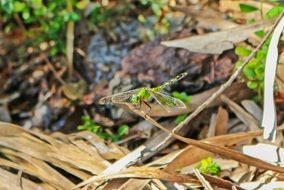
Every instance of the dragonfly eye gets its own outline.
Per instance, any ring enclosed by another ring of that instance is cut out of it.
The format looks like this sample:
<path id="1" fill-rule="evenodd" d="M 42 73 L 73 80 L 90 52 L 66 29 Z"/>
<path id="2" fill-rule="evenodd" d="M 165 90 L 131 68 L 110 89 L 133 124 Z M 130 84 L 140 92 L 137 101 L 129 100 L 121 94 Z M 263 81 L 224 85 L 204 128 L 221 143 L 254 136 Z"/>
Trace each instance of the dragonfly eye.
<path id="1" fill-rule="evenodd" d="M 132 103 L 138 103 L 140 101 L 140 97 L 137 95 L 132 95 L 131 100 Z"/>

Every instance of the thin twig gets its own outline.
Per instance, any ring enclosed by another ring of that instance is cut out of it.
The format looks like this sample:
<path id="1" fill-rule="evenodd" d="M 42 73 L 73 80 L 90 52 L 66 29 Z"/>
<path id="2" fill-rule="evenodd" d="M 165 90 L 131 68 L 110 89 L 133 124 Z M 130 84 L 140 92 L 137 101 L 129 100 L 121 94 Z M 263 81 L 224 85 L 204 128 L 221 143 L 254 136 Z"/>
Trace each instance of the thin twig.
<path id="1" fill-rule="evenodd" d="M 240 154 L 238 151 L 222 146 L 218 145 L 214 145 L 196 140 L 188 138 L 186 138 L 174 133 L 174 132 L 169 130 L 160 124 L 152 118 L 144 113 L 145 112 L 135 109 L 132 105 L 128 104 L 127 104 L 131 110 L 145 119 L 160 129 L 168 133 L 170 137 L 173 137 L 187 144 L 189 144 L 210 152 L 216 154 L 225 156 L 228 158 L 244 163 L 245 160 L 250 160 L 251 164 L 255 166 L 256 167 L 268 170 L 272 170 L 279 173 L 284 173 L 284 168 L 280 167 L 274 165 L 259 159 L 244 154 Z M 159 145 L 153 148 L 152 147 L 152 151 L 158 150 L 157 149 L 161 143 L 160 143 Z"/>
<path id="2" fill-rule="evenodd" d="M 225 151 L 228 152 L 226 156 L 231 158 L 240 162 L 248 158 L 256 162 L 254 166 L 269 170 L 273 168 L 273 170 L 283 174 L 284 168 L 279 168 L 269 163 L 270 167 L 267 167 L 267 163 L 259 159 L 244 155 L 240 154 L 236 151 L 225 147 L 213 145 L 201 142 L 191 139 L 183 137 L 179 135 L 175 134 L 175 132 L 186 126 L 189 122 L 203 110 L 216 98 L 223 93 L 226 88 L 230 86 L 237 77 L 248 62 L 254 57 L 256 53 L 269 37 L 278 23 L 281 19 L 283 15 L 283 12 L 278 18 L 268 33 L 265 36 L 260 43 L 250 55 L 246 59 L 242 64 L 232 75 L 226 83 L 225 83 L 210 97 L 201 105 L 179 125 L 175 127 L 172 131 L 168 130 L 142 111 L 137 110 L 131 104 L 125 103 L 129 108 L 131 110 L 145 119 L 157 127 L 169 134 L 169 136 L 165 138 L 162 142 L 151 150 L 157 150 L 161 146 L 167 142 L 171 137 L 173 137 L 188 144 L 190 144 L 202 149 L 218 154 L 223 155 L 222 153 Z M 259 163 L 263 163 L 263 167 L 261 164 Z"/>
<path id="3" fill-rule="evenodd" d="M 73 72 L 73 62 L 74 44 L 74 21 L 69 21 L 67 24 L 66 42 L 66 50 L 68 66 L 69 71 L 68 73 L 70 78 Z M 73 10 L 72 2 L 71 0 L 67 0 L 67 10 L 68 12 L 72 12 Z"/>
<path id="4" fill-rule="evenodd" d="M 53 65 L 50 61 L 46 55 L 47 54 L 42 53 L 44 54 L 42 54 L 44 59 L 48 65 L 55 77 L 62 85 L 65 85 L 66 84 L 64 80 L 58 75 Z"/>
<path id="5" fill-rule="evenodd" d="M 277 19 L 272 27 L 269 32 L 267 32 L 265 36 L 257 47 L 251 53 L 244 61 L 240 66 L 240 67 L 236 69 L 236 70 L 227 81 L 227 82 L 220 86 L 220 88 L 202 104 L 192 113 L 181 123 L 173 129 L 173 131 L 174 133 L 179 131 L 180 130 L 184 127 L 187 126 L 190 121 L 194 118 L 202 111 L 219 96 L 223 93 L 225 89 L 229 87 L 241 72 L 242 70 L 255 55 L 261 47 L 266 41 L 274 30 L 278 23 L 281 19 L 283 15 L 283 12 Z M 161 144 L 167 142 L 165 141 L 169 140 L 170 136 L 168 136 Z"/>

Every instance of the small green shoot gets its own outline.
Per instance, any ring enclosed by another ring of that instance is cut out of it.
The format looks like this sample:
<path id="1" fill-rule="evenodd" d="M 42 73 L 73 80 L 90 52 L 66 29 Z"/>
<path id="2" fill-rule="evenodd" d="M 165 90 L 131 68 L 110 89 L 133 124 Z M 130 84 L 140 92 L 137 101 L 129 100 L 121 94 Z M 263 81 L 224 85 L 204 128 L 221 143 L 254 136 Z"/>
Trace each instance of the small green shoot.
<path id="1" fill-rule="evenodd" d="M 193 97 L 189 95 L 185 92 L 180 92 L 174 91 L 172 94 L 172 96 L 176 98 L 181 100 L 182 101 L 187 104 L 189 104 L 192 98 Z"/>
<path id="2" fill-rule="evenodd" d="M 83 124 L 78 126 L 77 129 L 80 130 L 86 130 L 92 132 L 96 134 L 100 134 L 102 131 L 102 130 L 101 126 L 95 123 L 89 116 L 85 115 L 82 118 Z"/>
<path id="3" fill-rule="evenodd" d="M 102 127 L 94 122 L 89 116 L 86 115 L 82 117 L 83 124 L 78 126 L 77 129 L 80 130 L 86 130 L 94 133 L 100 137 L 105 140 L 110 140 L 113 142 L 115 142 L 121 140 L 122 138 L 123 137 L 129 133 L 129 126 L 127 125 L 123 125 L 119 126 L 117 133 L 118 134 L 111 134 L 104 132 Z"/>
<path id="4" fill-rule="evenodd" d="M 237 55 L 242 57 L 247 56 L 251 53 L 251 50 L 242 46 L 238 46 L 237 48 L 236 46 L 235 52 Z"/>
<path id="5" fill-rule="evenodd" d="M 129 126 L 124 124 L 125 125 L 121 125 L 118 129 L 118 136 L 121 137 L 122 137 L 128 134 L 129 132 Z"/>
<path id="6" fill-rule="evenodd" d="M 186 92 L 180 92 L 174 91 L 172 94 L 172 96 L 176 98 L 181 100 L 182 101 L 187 104 L 189 104 L 192 98 L 193 97 L 189 95 L 188 96 Z M 175 120 L 175 122 L 177 125 L 184 121 L 188 115 L 189 114 L 180 114 L 182 115 L 178 115 Z"/>
<path id="7" fill-rule="evenodd" d="M 255 32 L 255 33 L 258 37 L 263 38 L 265 36 L 265 32 L 262 30 L 258 31 Z"/>
<path id="8" fill-rule="evenodd" d="M 239 4 L 239 5 L 241 12 L 248 13 L 253 12 L 258 10 L 258 8 L 251 5 L 246 4 L 242 3 Z"/>
<path id="9" fill-rule="evenodd" d="M 175 120 L 175 122 L 177 125 L 184 121 L 188 115 L 189 114 L 180 114 L 182 115 L 178 115 Z"/>
<path id="10" fill-rule="evenodd" d="M 207 158 L 202 160 L 194 167 L 197 169 L 202 173 L 206 174 L 217 175 L 221 170 L 220 166 L 215 162 L 213 161 L 214 160 L 210 157 Z"/>
<path id="11" fill-rule="evenodd" d="M 281 14 L 284 10 L 284 3 L 280 3 L 279 5 L 275 6 L 269 10 L 266 14 L 264 18 L 267 19 L 275 17 Z"/>

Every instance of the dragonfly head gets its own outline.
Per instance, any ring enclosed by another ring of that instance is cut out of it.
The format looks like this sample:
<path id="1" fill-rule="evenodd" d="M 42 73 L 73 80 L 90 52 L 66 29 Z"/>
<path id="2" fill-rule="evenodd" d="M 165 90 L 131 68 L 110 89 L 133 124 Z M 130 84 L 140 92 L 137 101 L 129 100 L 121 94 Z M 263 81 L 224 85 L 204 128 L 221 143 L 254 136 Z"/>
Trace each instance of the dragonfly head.
<path id="1" fill-rule="evenodd" d="M 139 102 L 141 98 L 140 96 L 136 94 L 137 95 L 132 95 L 131 98 L 131 102 L 135 104 L 139 103 Z"/>

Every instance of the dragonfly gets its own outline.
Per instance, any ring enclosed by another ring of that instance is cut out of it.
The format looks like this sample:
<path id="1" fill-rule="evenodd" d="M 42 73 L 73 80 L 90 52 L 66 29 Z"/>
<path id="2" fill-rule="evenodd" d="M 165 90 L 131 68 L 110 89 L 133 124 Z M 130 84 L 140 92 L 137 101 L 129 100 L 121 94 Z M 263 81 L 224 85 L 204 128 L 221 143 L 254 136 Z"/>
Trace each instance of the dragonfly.
<path id="1" fill-rule="evenodd" d="M 99 101 L 100 104 L 114 103 L 121 104 L 129 104 L 133 105 L 137 108 L 141 108 L 141 104 L 143 103 L 150 108 L 150 110 L 148 113 L 151 111 L 151 106 L 147 103 L 153 99 L 158 102 L 158 103 L 161 107 L 169 112 L 174 108 L 186 108 L 186 105 L 180 100 L 176 98 L 170 96 L 164 93 L 163 92 L 164 89 L 169 86 L 185 77 L 188 74 L 185 72 L 178 75 L 172 79 L 162 85 L 152 88 L 144 87 L 112 95 L 101 98 Z"/>

